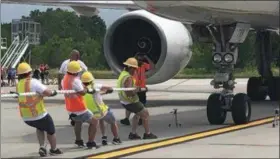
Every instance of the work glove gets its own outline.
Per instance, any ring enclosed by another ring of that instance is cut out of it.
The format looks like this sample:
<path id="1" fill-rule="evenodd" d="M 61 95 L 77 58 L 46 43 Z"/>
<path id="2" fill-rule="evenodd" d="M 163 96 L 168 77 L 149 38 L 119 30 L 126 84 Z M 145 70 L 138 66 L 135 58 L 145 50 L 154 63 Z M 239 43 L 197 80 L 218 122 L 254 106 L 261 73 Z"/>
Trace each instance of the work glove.
<path id="1" fill-rule="evenodd" d="M 51 95 L 49 96 L 52 97 L 56 95 L 57 95 L 57 91 L 55 90 L 53 90 Z"/>
<path id="2" fill-rule="evenodd" d="M 113 91 L 113 89 L 109 88 L 111 89 L 107 89 L 106 94 L 112 93 Z"/>
<path id="3" fill-rule="evenodd" d="M 87 93 L 92 94 L 93 94 L 97 91 L 94 89 L 90 89 L 92 90 L 87 89 Z"/>

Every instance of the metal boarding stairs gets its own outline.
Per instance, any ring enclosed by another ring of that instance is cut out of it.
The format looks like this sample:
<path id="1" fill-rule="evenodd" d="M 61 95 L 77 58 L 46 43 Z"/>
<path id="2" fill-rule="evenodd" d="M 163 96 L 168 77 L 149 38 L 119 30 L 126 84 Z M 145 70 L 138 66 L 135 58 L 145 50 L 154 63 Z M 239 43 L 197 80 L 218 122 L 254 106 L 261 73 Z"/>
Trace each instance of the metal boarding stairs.
<path id="1" fill-rule="evenodd" d="M 6 68 L 11 67 L 11 68 L 15 68 L 20 61 L 20 60 L 23 56 L 28 48 L 29 44 L 28 36 L 26 36 L 24 40 L 21 42 L 19 38 L 19 36 L 17 36 L 13 41 L 12 43 L 1 60 L 1 63 L 2 67 Z"/>

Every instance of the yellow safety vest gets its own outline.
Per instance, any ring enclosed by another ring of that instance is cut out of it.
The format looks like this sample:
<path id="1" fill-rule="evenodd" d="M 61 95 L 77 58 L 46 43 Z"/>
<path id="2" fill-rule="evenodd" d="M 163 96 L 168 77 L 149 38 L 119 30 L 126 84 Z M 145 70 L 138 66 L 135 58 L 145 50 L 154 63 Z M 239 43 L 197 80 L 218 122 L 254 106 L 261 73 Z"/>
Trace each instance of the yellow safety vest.
<path id="1" fill-rule="evenodd" d="M 97 93 L 91 94 L 86 93 L 83 97 L 86 104 L 86 107 L 93 113 L 95 118 L 101 118 L 105 115 L 106 115 L 107 112 L 109 107 L 102 101 L 101 103 L 98 103 L 95 98 L 96 98 L 95 96 L 100 92 L 95 92 Z M 89 89 L 93 89 L 93 85 L 89 85 L 87 86 Z"/>
<path id="2" fill-rule="evenodd" d="M 19 96 L 18 99 L 20 114 L 24 121 L 25 120 L 37 120 L 44 116 L 47 113 L 44 104 L 43 97 L 41 96 L 35 95 L 37 96 Z M 31 92 L 31 79 L 29 78 L 24 78 L 26 79 L 21 79 L 18 83 L 16 89 L 17 89 L 17 93 L 20 93 Z"/>
<path id="3" fill-rule="evenodd" d="M 128 97 L 125 92 L 126 91 L 120 91 L 118 92 L 119 98 L 120 100 L 126 102 L 130 103 L 134 103 L 139 102 L 139 98 L 137 94 L 136 95 L 132 97 Z M 124 70 L 124 71 L 121 72 L 117 82 L 117 87 L 120 88 L 124 88 L 124 83 L 127 78 L 132 77 L 128 72 Z M 132 88 L 133 87 L 135 87 L 135 80 L 133 80 Z"/>

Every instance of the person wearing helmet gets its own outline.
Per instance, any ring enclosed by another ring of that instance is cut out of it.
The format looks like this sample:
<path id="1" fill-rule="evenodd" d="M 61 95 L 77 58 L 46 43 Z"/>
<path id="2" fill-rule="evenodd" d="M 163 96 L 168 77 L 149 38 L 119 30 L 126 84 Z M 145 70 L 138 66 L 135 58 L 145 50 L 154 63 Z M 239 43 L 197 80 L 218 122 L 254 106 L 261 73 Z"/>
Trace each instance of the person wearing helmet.
<path id="1" fill-rule="evenodd" d="M 61 65 L 60 70 L 59 68 L 58 83 L 58 89 L 60 90 L 62 88 L 61 85 L 61 81 L 63 77 L 67 72 L 67 64 L 72 61 L 75 61 L 79 62 L 80 65 L 82 69 L 82 71 L 78 74 L 81 75 L 83 71 L 87 71 L 88 69 L 86 65 L 85 65 L 83 61 L 80 60 L 80 52 L 77 50 L 75 49 L 71 51 L 71 53 L 70 58 L 64 61 Z M 73 120 L 72 121 L 69 115 L 69 119 L 71 120 L 71 122 L 70 122 L 73 127 L 75 123 Z"/>
<path id="2" fill-rule="evenodd" d="M 16 88 L 18 93 L 31 92 L 35 92 L 39 94 L 34 96 L 18 96 L 19 109 L 21 117 L 26 124 L 32 127 L 36 128 L 36 132 L 38 140 L 40 146 L 39 151 L 40 156 L 43 157 L 47 155 L 47 151 L 45 145 L 45 131 L 47 134 L 47 138 L 51 146 L 50 150 L 50 154 L 62 154 L 61 150 L 56 147 L 56 143 L 55 128 L 53 120 L 49 113 L 46 111 L 45 106 L 43 99 L 44 96 L 54 96 L 58 93 L 56 91 L 52 91 L 49 89 L 38 80 L 33 78 L 31 78 L 31 74 L 32 70 L 28 63 L 23 62 L 19 64 L 17 68 L 18 82 Z"/>
<path id="3" fill-rule="evenodd" d="M 99 119 L 99 124 L 102 135 L 102 143 L 103 145 L 107 145 L 107 137 L 105 134 L 105 127 L 104 122 L 107 122 L 111 127 L 111 131 L 114 137 L 112 143 L 115 144 L 120 144 L 122 143 L 119 137 L 118 132 L 118 128 L 117 123 L 115 117 L 113 113 L 105 103 L 104 103 L 101 95 L 104 94 L 111 93 L 113 92 L 112 88 L 107 86 L 103 86 L 102 84 L 95 84 L 93 75 L 89 72 L 84 72 L 81 77 L 81 79 L 85 87 L 89 89 L 93 89 L 98 88 L 105 93 L 96 92 L 92 94 L 87 93 L 84 97 L 84 99 L 86 103 L 87 108 L 93 113 L 95 118 Z"/>
<path id="4" fill-rule="evenodd" d="M 148 71 L 153 68 L 154 68 L 153 62 L 144 54 L 142 53 L 137 53 L 135 56 L 135 57 L 138 61 L 138 66 L 139 66 L 136 70 L 133 76 L 135 79 L 135 83 L 136 87 L 141 88 L 137 93 L 139 98 L 139 100 L 145 107 L 147 102 L 146 97 L 146 93 L 148 90 L 146 84 L 146 71 Z M 130 117 L 131 112 L 130 112 L 126 110 L 125 114 L 126 114 L 125 118 L 120 121 L 121 124 L 126 125 L 130 125 L 129 117 Z M 139 125 L 142 125 L 142 119 L 139 119 Z"/>
<path id="5" fill-rule="evenodd" d="M 138 90 L 136 89 L 137 90 L 129 91 L 119 91 L 118 94 L 121 103 L 126 110 L 135 114 L 133 118 L 132 127 L 132 131 L 129 135 L 129 139 L 141 139 L 141 138 L 136 132 L 139 120 L 139 116 L 143 121 L 143 126 L 145 130 L 145 132 L 143 136 L 143 139 L 155 139 L 158 137 L 157 136 L 151 133 L 149 129 L 148 119 L 149 117 L 149 112 L 139 100 L 139 98 L 137 94 Z M 135 79 L 134 81 L 133 76 L 135 72 L 138 67 L 138 61 L 134 58 L 129 58 L 123 63 L 125 66 L 124 70 L 120 73 L 117 83 L 117 87 L 122 88 L 129 88 L 133 87 L 136 88 L 135 83 Z"/>
<path id="6" fill-rule="evenodd" d="M 87 93 L 93 93 L 88 91 L 88 89 L 84 87 L 78 75 L 81 71 L 82 70 L 80 64 L 76 61 L 72 61 L 67 64 L 67 73 L 63 78 L 61 83 L 63 91 L 64 90 L 75 90 L 76 92 L 77 93 L 65 94 L 64 93 L 65 99 L 66 109 L 68 112 L 70 117 L 74 122 L 75 120 L 74 130 L 76 138 L 75 143 L 76 145 L 80 147 L 84 147 L 84 143 L 81 136 L 82 123 L 85 122 L 89 123 L 88 134 L 88 141 L 85 145 L 89 148 L 98 147 L 95 142 L 96 131 L 98 122 L 98 120 L 93 117 L 93 115 L 90 110 L 87 109 L 83 96 Z"/>

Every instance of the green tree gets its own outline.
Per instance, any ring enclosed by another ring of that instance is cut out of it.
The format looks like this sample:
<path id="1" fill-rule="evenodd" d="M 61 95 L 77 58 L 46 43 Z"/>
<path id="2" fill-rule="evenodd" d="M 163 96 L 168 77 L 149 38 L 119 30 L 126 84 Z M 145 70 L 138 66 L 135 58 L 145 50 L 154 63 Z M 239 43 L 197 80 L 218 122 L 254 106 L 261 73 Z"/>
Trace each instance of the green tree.
<path id="1" fill-rule="evenodd" d="M 7 38 L 7 45 L 8 47 L 11 43 L 11 23 L 5 23 L 1 25 L 1 37 L 3 38 Z"/>

